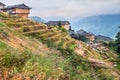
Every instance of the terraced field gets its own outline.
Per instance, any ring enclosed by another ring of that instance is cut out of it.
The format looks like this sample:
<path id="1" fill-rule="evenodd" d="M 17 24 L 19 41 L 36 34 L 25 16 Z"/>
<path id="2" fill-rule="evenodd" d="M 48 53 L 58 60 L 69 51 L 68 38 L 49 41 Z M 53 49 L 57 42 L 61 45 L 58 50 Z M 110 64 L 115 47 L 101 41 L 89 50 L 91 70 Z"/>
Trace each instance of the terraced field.
<path id="1" fill-rule="evenodd" d="M 27 36 L 32 36 L 39 39 L 42 38 L 44 38 L 44 40 L 49 40 L 53 42 L 57 45 L 61 43 L 63 43 L 63 48 L 67 48 L 73 46 L 73 44 L 75 48 L 75 40 L 73 39 L 68 35 L 66 34 L 68 33 L 62 32 L 63 31 L 56 29 L 58 28 L 54 28 L 48 29 L 48 27 L 44 24 L 38 23 L 31 20 L 22 18 L 15 16 L 6 15 L 1 13 L 0 16 L 0 21 L 4 23 L 11 28 L 12 28 L 16 31 L 21 33 Z M 35 36 L 36 35 L 38 36 Z"/>
<path id="2" fill-rule="evenodd" d="M 55 61 L 51 60 L 50 61 L 49 63 L 54 62 L 56 68 L 56 64 L 58 64 L 58 61 L 64 60 L 65 62 L 65 63 L 60 62 L 59 65 L 63 68 L 60 70 L 66 70 L 65 76 L 67 74 L 73 75 L 72 76 L 70 80 L 79 80 L 78 78 L 82 76 L 84 77 L 82 78 L 89 80 L 120 80 L 119 73 L 114 66 L 114 62 L 117 55 L 112 52 L 108 49 L 109 50 L 98 49 L 96 50 L 92 49 L 92 47 L 86 45 L 86 43 L 81 42 L 83 41 L 78 41 L 71 38 L 66 32 L 62 32 L 62 31 L 56 28 L 47 29 L 49 27 L 44 24 L 38 23 L 28 19 L 21 18 L 16 16 L 12 16 L 0 13 L 0 27 L 1 27 L 0 31 L 2 35 L 3 36 L 0 36 L 2 40 L 6 42 L 7 44 L 12 46 L 14 48 L 21 50 L 21 51 L 25 49 L 26 50 L 31 50 L 31 52 L 41 54 L 41 55 L 45 53 L 52 52 L 44 59 L 48 59 L 49 55 L 52 60 L 54 58 L 55 58 Z M 45 45 L 43 43 L 51 45 L 52 43 L 54 47 L 54 43 L 55 45 L 55 47 L 60 46 L 61 50 L 61 52 L 56 50 L 59 48 L 53 48 L 54 49 L 49 48 Z M 39 69 L 36 66 L 37 62 L 35 65 L 32 65 L 33 63 L 29 65 L 33 68 L 35 66 L 34 70 L 36 71 L 41 69 L 41 65 Z M 51 67 L 48 65 L 48 60 L 46 64 L 45 63 L 45 68 L 47 64 L 50 68 L 45 69 L 45 73 L 47 72 L 46 70 L 50 70 L 50 72 L 52 71 Z M 53 55 L 52 53 L 56 53 L 60 58 L 61 55 L 61 59 L 57 58 L 54 56 Z M 72 51 L 67 49 L 67 48 L 71 48 L 74 49 L 74 52 L 73 52 Z M 30 58 L 32 59 L 28 60 L 27 64 L 29 67 L 28 63 L 34 58 Z M 92 74 L 98 77 L 92 78 L 94 77 L 90 75 Z M 111 77 L 112 76 L 116 77 L 114 79 L 110 79 Z M 55 69 L 55 71 L 57 71 L 61 73 L 58 69 Z M 41 58 L 38 57 L 38 60 L 41 61 Z M 76 79 L 74 79 L 74 77 L 77 73 Z M 15 60 L 11 59 L 12 58 L 10 55 L 10 59 L 14 61 Z M 23 60 L 20 55 L 20 61 L 21 59 Z M 20 62 L 19 59 L 15 58 L 16 59 Z M 92 79 L 88 79 L 89 76 Z M 79 55 L 74 54 L 72 53 L 76 53 Z M 26 67 L 26 63 L 25 66 L 26 70 L 27 69 Z M 9 54 L 7 51 L 6 54 Z M 67 71 L 66 68 L 69 68 Z M 3 45 L 0 46 L 1 47 L 3 47 Z M 42 63 L 43 64 L 45 61 L 42 62 Z M 53 80 L 52 78 L 49 80 Z M 61 79 L 59 80 L 63 80 L 65 79 Z M 61 53 L 62 55 L 58 54 Z M 51 53 L 52 56 L 50 56 Z M 80 53 L 81 56 L 79 56 Z M 69 63 L 66 64 L 66 63 L 67 62 Z M 73 72 L 73 74 L 70 73 Z M 58 78 L 58 73 L 57 76 Z M 101 77 L 102 75 L 102 79 Z"/>

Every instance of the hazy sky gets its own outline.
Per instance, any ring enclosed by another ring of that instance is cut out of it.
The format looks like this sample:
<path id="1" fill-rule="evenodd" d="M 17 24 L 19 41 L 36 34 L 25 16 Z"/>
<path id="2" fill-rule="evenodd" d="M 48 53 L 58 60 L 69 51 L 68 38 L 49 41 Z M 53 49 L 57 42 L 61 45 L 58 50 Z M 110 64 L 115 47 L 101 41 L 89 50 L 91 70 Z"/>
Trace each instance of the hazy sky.
<path id="1" fill-rule="evenodd" d="M 52 16 L 58 16 L 67 17 L 82 16 L 90 16 L 94 15 L 107 14 L 120 14 L 120 0 L 0 0 L 1 1 L 7 5 L 11 5 L 24 3 L 31 7 L 32 8 L 31 13 L 30 15 L 35 16 L 45 17 Z"/>

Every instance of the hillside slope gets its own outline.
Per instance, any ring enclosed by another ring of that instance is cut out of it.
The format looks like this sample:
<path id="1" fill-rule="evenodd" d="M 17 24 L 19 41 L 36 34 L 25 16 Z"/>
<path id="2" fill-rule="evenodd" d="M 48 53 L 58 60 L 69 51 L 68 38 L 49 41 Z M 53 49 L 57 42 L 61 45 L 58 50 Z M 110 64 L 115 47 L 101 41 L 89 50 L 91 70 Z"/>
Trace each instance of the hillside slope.
<path id="1" fill-rule="evenodd" d="M 46 25 L 39 23 L 34 22 L 30 20 L 21 18 L 16 16 L 12 16 L 0 13 L 0 64 L 0 79 L 4 79 L 19 80 L 39 80 L 37 79 L 44 80 L 57 80 L 55 79 L 62 80 L 86 80 L 84 79 L 91 80 L 118 80 L 120 79 L 119 75 L 120 75 L 119 71 L 113 66 L 113 62 L 117 56 L 116 54 L 115 54 L 111 51 L 107 49 L 108 50 L 99 49 L 95 50 L 91 47 L 80 41 L 77 41 L 71 38 L 67 33 L 63 32 L 56 28 L 48 29 Z"/>

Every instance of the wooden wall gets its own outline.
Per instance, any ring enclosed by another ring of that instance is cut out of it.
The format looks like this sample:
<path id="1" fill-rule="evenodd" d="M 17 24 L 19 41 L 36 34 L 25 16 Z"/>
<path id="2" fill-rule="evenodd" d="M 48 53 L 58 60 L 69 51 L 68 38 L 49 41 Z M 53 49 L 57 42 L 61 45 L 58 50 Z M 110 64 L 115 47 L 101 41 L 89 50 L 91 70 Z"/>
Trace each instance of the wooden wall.
<path id="1" fill-rule="evenodd" d="M 15 11 L 17 13 L 30 13 L 30 10 L 28 9 L 24 9 L 16 8 Z"/>
<path id="2" fill-rule="evenodd" d="M 25 9 L 15 8 L 16 9 L 3 10 L 3 12 L 5 12 L 9 14 L 9 11 L 13 10 L 11 11 L 15 13 L 12 15 L 16 15 L 24 18 L 28 18 L 28 16 L 30 12 L 30 10 L 29 9 Z"/>
<path id="3" fill-rule="evenodd" d="M 61 25 L 67 30 L 71 29 L 70 28 L 70 25 L 68 24 L 64 24 L 66 25 Z"/>

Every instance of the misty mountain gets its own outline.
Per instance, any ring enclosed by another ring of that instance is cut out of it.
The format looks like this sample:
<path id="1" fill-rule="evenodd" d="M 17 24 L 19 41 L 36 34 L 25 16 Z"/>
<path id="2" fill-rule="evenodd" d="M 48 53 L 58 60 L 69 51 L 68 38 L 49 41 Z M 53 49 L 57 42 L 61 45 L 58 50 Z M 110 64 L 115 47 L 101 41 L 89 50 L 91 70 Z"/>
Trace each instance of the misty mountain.
<path id="1" fill-rule="evenodd" d="M 98 41 L 112 41 L 113 39 L 109 37 L 101 35 L 95 35 L 95 40 Z"/>
<path id="2" fill-rule="evenodd" d="M 45 20 L 37 16 L 31 16 L 28 18 L 34 21 L 44 23 L 45 21 Z"/>
<path id="3" fill-rule="evenodd" d="M 72 28 L 73 29 L 76 31 L 81 30 L 79 29 L 83 29 L 89 32 L 92 32 L 97 35 L 103 35 L 108 36 L 114 38 L 114 37 L 119 30 L 117 26 L 120 25 L 120 14 L 115 14 L 117 15 L 106 15 L 92 16 L 82 18 L 80 17 L 71 18 L 70 20 Z"/>
<path id="4" fill-rule="evenodd" d="M 66 18 L 58 16 L 51 16 L 49 17 L 45 17 L 43 18 L 46 22 L 51 21 L 63 21 L 68 20 Z"/>

